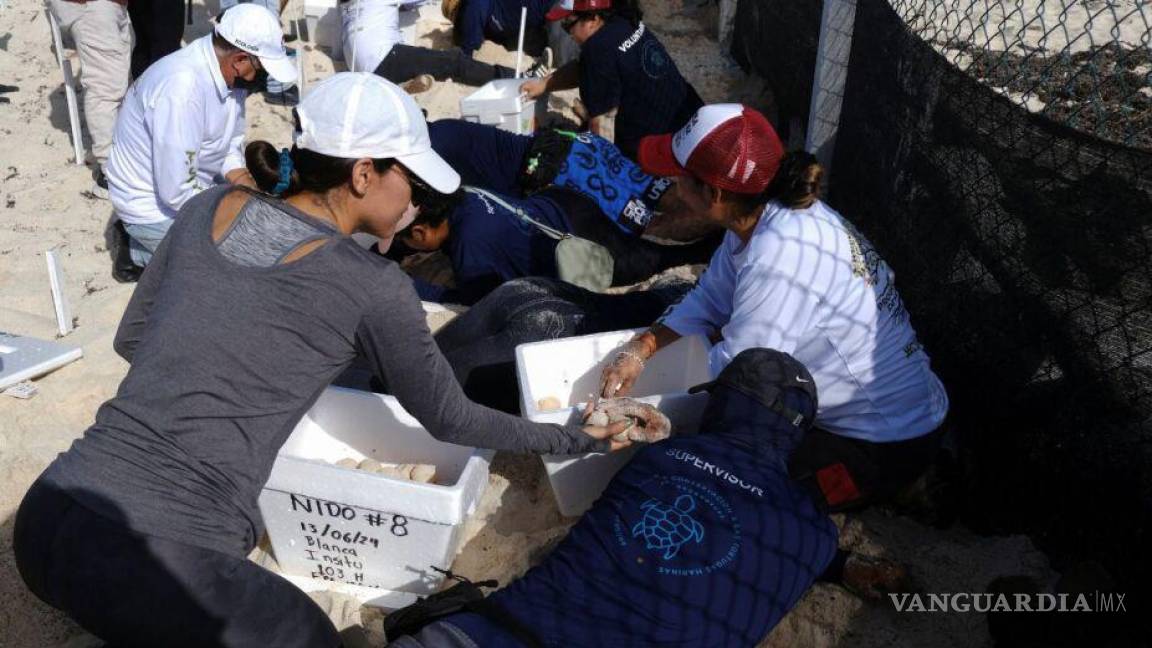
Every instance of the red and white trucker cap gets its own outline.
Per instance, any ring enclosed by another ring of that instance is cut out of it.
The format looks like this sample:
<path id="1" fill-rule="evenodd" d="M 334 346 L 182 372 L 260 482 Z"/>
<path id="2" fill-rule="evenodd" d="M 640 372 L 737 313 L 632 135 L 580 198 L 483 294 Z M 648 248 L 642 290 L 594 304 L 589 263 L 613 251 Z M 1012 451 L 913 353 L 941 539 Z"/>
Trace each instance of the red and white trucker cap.
<path id="1" fill-rule="evenodd" d="M 685 126 L 674 134 L 643 137 L 639 145 L 638 160 L 645 173 L 661 176 L 676 176 L 691 175 L 714 187 L 736 193 L 755 195 L 767 189 L 777 172 L 784 154 L 784 147 L 773 127 L 760 112 L 739 104 L 712 104 L 700 108 Z"/>
<path id="2" fill-rule="evenodd" d="M 589 12 L 606 10 L 611 8 L 612 4 L 612 0 L 561 0 L 545 16 L 546 20 L 551 21 L 556 21 L 561 20 L 577 12 Z"/>

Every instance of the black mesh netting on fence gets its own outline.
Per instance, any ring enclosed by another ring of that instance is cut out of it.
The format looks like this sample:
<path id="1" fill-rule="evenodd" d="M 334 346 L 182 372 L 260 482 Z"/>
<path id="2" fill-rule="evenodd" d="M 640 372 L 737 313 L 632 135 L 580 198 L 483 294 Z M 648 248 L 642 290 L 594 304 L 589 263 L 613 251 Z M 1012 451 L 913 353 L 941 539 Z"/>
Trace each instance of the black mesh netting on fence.
<path id="1" fill-rule="evenodd" d="M 1139 0 L 859 0 L 828 200 L 865 231 L 892 265 L 917 328 L 949 390 L 963 458 L 965 494 L 963 520 L 980 531 L 1031 533 L 1060 569 L 1079 560 L 1096 559 L 1133 590 L 1152 572 L 1152 376 L 1152 4 Z M 821 4 L 776 0 L 740 0 L 732 51 L 738 61 L 765 77 L 776 94 L 781 123 L 808 115 Z"/>

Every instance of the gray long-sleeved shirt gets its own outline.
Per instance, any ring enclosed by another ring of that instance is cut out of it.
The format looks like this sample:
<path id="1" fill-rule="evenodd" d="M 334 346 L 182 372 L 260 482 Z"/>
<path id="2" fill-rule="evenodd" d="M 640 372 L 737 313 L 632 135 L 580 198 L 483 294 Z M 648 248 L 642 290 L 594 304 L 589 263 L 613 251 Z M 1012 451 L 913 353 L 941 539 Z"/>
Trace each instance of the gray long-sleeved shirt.
<path id="1" fill-rule="evenodd" d="M 360 248 L 353 240 L 286 204 L 257 197 L 264 212 L 269 206 L 331 238 L 315 251 L 291 263 L 249 268 L 229 260 L 212 239 L 211 228 L 217 205 L 229 187 L 205 191 L 187 203 L 138 284 L 117 333 L 114 348 L 132 364 L 115 397 L 99 408 L 94 425 L 49 467 L 44 477 L 67 490 L 81 504 L 134 530 L 240 556 L 252 548 L 262 529 L 256 501 L 281 445 L 324 388 L 361 352 L 368 357 L 405 409 L 442 441 L 495 449 L 569 454 L 602 449 L 604 444 L 583 433 L 579 427 L 538 424 L 469 402 L 427 328 L 424 312 L 408 277 L 393 263 Z"/>

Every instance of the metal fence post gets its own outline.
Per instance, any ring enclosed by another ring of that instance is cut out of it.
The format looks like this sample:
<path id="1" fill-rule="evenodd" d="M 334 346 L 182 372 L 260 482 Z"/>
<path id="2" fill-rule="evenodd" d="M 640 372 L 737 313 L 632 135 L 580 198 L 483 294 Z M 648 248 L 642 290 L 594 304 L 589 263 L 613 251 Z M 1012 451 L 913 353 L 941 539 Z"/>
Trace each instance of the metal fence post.
<path id="1" fill-rule="evenodd" d="M 805 150 L 815 155 L 825 170 L 825 182 L 831 171 L 831 165 L 838 128 L 851 48 L 856 9 L 856 0 L 824 0 L 809 115 Z"/>

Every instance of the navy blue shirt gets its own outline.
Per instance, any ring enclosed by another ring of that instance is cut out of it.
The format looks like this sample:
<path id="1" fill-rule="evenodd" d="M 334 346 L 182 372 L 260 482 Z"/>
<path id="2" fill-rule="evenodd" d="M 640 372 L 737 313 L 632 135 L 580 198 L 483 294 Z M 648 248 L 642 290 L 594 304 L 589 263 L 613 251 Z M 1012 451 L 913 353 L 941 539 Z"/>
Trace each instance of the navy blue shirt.
<path id="1" fill-rule="evenodd" d="M 415 279 L 416 289 L 422 300 L 428 301 L 472 304 L 501 284 L 512 279 L 531 276 L 556 277 L 555 249 L 557 242 L 520 218 L 513 212 L 483 196 L 467 193 L 461 203 L 449 216 L 450 234 L 442 250 L 450 259 L 453 269 L 456 288 L 451 290 Z M 570 232 L 571 228 L 563 211 L 555 202 L 544 196 L 519 199 L 502 195 L 504 201 L 523 210 L 536 220 L 564 232 Z"/>
<path id="2" fill-rule="evenodd" d="M 521 7 L 527 7 L 526 30 L 538 29 L 545 24 L 545 15 L 557 0 L 464 0 L 455 28 L 458 32 L 458 44 L 465 53 L 470 55 L 481 46 L 485 38 L 501 43 L 518 35 Z"/>
<path id="3" fill-rule="evenodd" d="M 490 597 L 550 646 L 649 646 L 680 647 L 757 645 L 803 595 L 836 554 L 838 533 L 832 522 L 790 478 L 785 467 L 786 450 L 775 447 L 789 426 L 757 424 L 718 435 L 712 433 L 673 438 L 641 449 L 551 555 L 523 577 Z M 446 618 L 483 646 L 493 648 L 520 646 L 504 632 L 472 614 Z M 741 394 L 733 394 L 734 406 L 751 410 L 761 407 Z"/>
<path id="4" fill-rule="evenodd" d="M 642 22 L 637 28 L 623 18 L 615 17 L 608 20 L 582 47 L 580 58 L 580 94 L 590 116 L 599 116 L 617 107 L 615 143 L 628 156 L 634 159 L 639 140 L 646 135 L 671 133 L 680 129 L 703 103 L 696 91 L 684 78 L 663 46 Z"/>
<path id="5" fill-rule="evenodd" d="M 479 187 L 504 195 L 521 196 L 523 191 L 519 183 L 519 174 L 533 141 L 533 137 L 513 134 L 493 127 L 457 119 L 444 119 L 428 123 L 432 148 L 451 166 L 460 174 L 462 184 Z"/>

